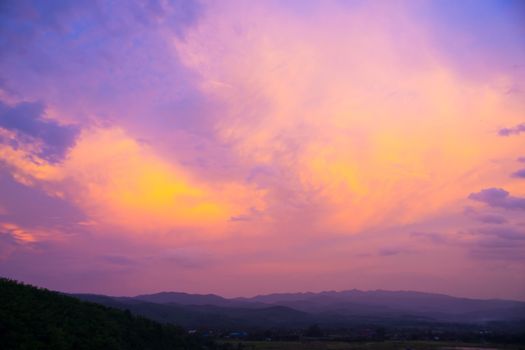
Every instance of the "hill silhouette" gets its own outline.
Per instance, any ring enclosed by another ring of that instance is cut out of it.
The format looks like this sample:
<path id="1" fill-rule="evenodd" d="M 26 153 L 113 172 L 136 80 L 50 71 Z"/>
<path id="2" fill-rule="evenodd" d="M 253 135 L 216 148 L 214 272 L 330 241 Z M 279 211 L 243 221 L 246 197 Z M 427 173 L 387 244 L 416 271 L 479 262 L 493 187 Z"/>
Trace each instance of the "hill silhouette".
<path id="1" fill-rule="evenodd" d="M 0 348 L 7 350 L 12 349 L 139 349 L 202 349 L 195 337 L 189 337 L 183 329 L 177 326 L 166 324 L 161 324 L 143 317 L 134 315 L 127 311 L 120 310 L 89 302 L 56 292 L 20 283 L 0 277 Z"/>

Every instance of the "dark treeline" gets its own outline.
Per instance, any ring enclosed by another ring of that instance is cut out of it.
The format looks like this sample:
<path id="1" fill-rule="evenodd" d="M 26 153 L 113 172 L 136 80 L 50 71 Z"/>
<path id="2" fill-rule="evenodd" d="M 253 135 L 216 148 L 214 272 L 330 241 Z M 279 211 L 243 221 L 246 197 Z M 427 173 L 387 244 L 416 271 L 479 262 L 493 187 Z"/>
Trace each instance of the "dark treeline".
<path id="1" fill-rule="evenodd" d="M 260 341 L 264 340 L 281 341 L 323 341 L 364 342 L 405 341 L 422 341 L 482 344 L 525 344 L 525 322 L 495 322 L 482 325 L 450 324 L 441 323 L 403 326 L 382 324 L 365 324 L 348 327 L 342 327 L 336 328 L 313 325 L 304 329 L 291 329 L 275 328 L 264 330 L 251 330 L 242 337 L 231 336 L 228 332 L 219 333 L 216 337 L 225 338 L 236 338 L 244 340 L 253 340 Z"/>
<path id="2" fill-rule="evenodd" d="M 27 285 L 0 277 L 0 349 L 14 349 L 141 349 L 192 349 L 213 348 L 212 344 L 206 344 L 197 336 L 189 336 L 186 331 L 179 327 L 167 324 L 161 324 L 131 313 L 84 301 L 55 292 Z"/>

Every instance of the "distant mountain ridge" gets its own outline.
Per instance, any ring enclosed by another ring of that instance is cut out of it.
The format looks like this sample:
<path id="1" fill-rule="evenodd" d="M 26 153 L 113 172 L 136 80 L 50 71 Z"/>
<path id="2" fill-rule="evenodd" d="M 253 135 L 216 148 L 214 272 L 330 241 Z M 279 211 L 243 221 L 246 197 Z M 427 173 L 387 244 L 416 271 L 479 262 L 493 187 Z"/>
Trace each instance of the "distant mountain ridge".
<path id="1" fill-rule="evenodd" d="M 192 294 L 181 292 L 160 292 L 160 293 L 140 295 L 131 298 L 133 299 L 156 303 L 163 303 L 161 304 L 173 303 L 185 305 L 209 305 L 229 307 L 230 306 L 240 306 L 249 307 L 254 305 L 252 304 L 258 304 L 258 302 L 244 301 L 237 298 L 230 299 L 219 296 L 215 294 Z"/>
<path id="2" fill-rule="evenodd" d="M 277 293 L 250 297 L 226 298 L 213 294 L 194 294 L 179 292 L 166 292 L 140 295 L 133 297 L 113 297 L 90 295 L 77 295 L 77 297 L 111 306 L 129 310 L 158 321 L 177 323 L 187 327 L 212 326 L 240 326 L 261 327 L 265 326 L 298 327 L 314 323 L 336 326 L 344 326 L 358 322 L 386 323 L 395 322 L 432 322 L 483 323 L 495 321 L 516 321 L 525 320 L 525 302 L 495 299 L 485 300 L 454 297 L 442 294 L 407 291 L 363 291 L 355 290 L 337 291 L 294 293 Z"/>
<path id="3" fill-rule="evenodd" d="M 435 312 L 455 314 L 460 314 L 474 312 L 502 310 L 525 307 L 525 302 L 495 299 L 474 299 L 453 297 L 445 294 L 428 293 L 411 291 L 390 291 L 380 290 L 370 291 L 351 290 L 338 292 L 333 291 L 316 293 L 286 293 L 262 295 L 247 299 L 252 301 L 289 306 L 301 310 L 334 311 L 344 307 L 372 306 L 394 310 L 416 313 Z M 521 315 L 525 316 L 525 312 Z"/>

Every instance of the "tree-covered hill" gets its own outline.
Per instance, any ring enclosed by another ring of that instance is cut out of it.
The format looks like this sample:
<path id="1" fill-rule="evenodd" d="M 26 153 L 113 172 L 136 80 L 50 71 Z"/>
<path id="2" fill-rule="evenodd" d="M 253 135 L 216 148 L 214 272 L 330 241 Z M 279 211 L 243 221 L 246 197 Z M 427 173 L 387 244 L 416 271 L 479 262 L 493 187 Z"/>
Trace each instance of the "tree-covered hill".
<path id="1" fill-rule="evenodd" d="M 62 294 L 20 283 L 0 277 L 0 348 L 5 349 L 139 349 L 198 349 L 203 348 L 197 339 L 188 336 L 183 329 L 176 326 L 158 323 L 139 316 L 133 315 L 129 312 L 106 307 L 98 304 L 83 301 Z"/>

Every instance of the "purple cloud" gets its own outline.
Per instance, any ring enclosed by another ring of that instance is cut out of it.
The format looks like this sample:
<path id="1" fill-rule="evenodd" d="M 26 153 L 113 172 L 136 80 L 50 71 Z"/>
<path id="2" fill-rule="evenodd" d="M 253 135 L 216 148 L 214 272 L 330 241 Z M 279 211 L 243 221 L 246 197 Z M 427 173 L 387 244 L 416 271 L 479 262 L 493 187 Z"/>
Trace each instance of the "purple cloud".
<path id="1" fill-rule="evenodd" d="M 4 213 L 0 212 L 0 222 L 8 222 L 21 225 L 28 228 L 34 229 L 51 228 L 66 235 L 75 234 L 83 234 L 85 231 L 77 223 L 88 220 L 84 213 L 76 206 L 65 199 L 51 196 L 42 189 L 37 187 L 26 186 L 16 181 L 9 172 L 8 169 L 0 164 L 0 204 L 4 209 Z"/>
<path id="2" fill-rule="evenodd" d="M 479 192 L 470 194 L 468 198 L 475 201 L 481 202 L 487 205 L 492 207 L 496 207 L 505 209 L 518 210 L 525 210 L 525 198 L 510 196 L 509 192 L 505 191 L 504 189 L 498 188 L 487 188 L 489 189 L 484 189 Z"/>
<path id="3" fill-rule="evenodd" d="M 464 214 L 468 216 L 477 221 L 488 224 L 503 224 L 507 222 L 507 219 L 501 215 L 489 213 L 480 213 L 475 209 L 471 207 L 468 207 L 464 208 Z"/>
<path id="4" fill-rule="evenodd" d="M 525 256 L 522 251 L 525 247 L 525 232 L 517 230 L 511 227 L 488 227 L 486 228 L 481 228 L 471 232 L 479 238 L 470 248 L 470 255 L 479 259 L 502 260 L 508 261 L 519 260 L 524 260 Z"/>
<path id="5" fill-rule="evenodd" d="M 485 228 L 481 228 L 476 231 L 476 233 L 493 236 L 498 238 L 502 240 L 525 240 L 525 232 L 519 231 L 511 227 L 487 227 Z"/>
<path id="6" fill-rule="evenodd" d="M 516 127 L 508 128 L 503 128 L 498 131 L 498 134 L 501 136 L 505 136 L 518 135 L 523 132 L 525 132 L 525 123 L 521 123 L 521 124 L 514 126 Z"/>
<path id="7" fill-rule="evenodd" d="M 409 250 L 404 248 L 388 247 L 387 248 L 383 248 L 379 250 L 378 255 L 383 257 L 394 256 L 402 254 L 410 253 L 413 252 Z"/>
<path id="8" fill-rule="evenodd" d="M 507 221 L 503 216 L 491 214 L 485 214 L 474 217 L 476 220 L 482 222 L 482 223 L 493 224 L 503 224 L 507 222 Z"/>
<path id="9" fill-rule="evenodd" d="M 134 266 L 138 265 L 138 261 L 134 259 L 125 256 L 119 255 L 106 255 L 101 258 L 111 264 L 122 266 Z"/>
<path id="10" fill-rule="evenodd" d="M 65 37 L 63 39 L 76 40 L 91 31 L 99 30 L 95 24 L 99 24 L 106 30 L 114 30 L 113 34 L 118 34 L 122 27 L 133 23 L 148 27 L 160 24 L 170 27 L 175 34 L 183 36 L 186 28 L 197 20 L 202 10 L 199 2 L 192 0 L 173 0 L 164 2 L 159 0 L 102 2 L 98 1 L 82 1 L 70 2 L 66 1 L 44 2 L 32 0 L 25 1 L 6 1 L 1 3 L 0 20 L 0 32 L 4 40 L 0 43 L 0 48 L 4 48 L 1 52 L 5 53 L 13 49 L 18 50 L 23 45 L 34 39 L 38 35 L 41 27 Z M 110 22 L 118 17 L 119 23 Z M 118 9 L 118 13 L 114 13 Z"/>
<path id="11" fill-rule="evenodd" d="M 254 207 L 250 207 L 248 212 L 247 213 L 234 216 L 230 217 L 230 221 L 234 222 L 251 221 L 255 219 L 261 215 L 262 214 L 258 209 Z"/>
<path id="12" fill-rule="evenodd" d="M 230 217 L 230 221 L 233 222 L 251 221 L 253 219 L 250 216 L 246 215 L 237 215 L 239 216 L 234 216 Z"/>
<path id="13" fill-rule="evenodd" d="M 1 261 L 8 258 L 20 245 L 17 241 L 16 239 L 10 232 L 6 231 L 0 231 L 0 261 Z"/>
<path id="14" fill-rule="evenodd" d="M 521 261 L 525 260 L 525 256 L 523 253 L 523 246 L 516 250 L 516 247 L 512 245 L 506 246 L 500 246 L 496 245 L 493 241 L 487 240 L 489 241 L 485 241 L 483 246 L 480 245 L 474 248 L 470 251 L 470 255 L 475 258 L 480 259 L 494 260 L 513 261 Z"/>
<path id="15" fill-rule="evenodd" d="M 512 177 L 523 178 L 525 178 L 525 168 L 521 169 L 520 169 L 512 174 Z"/>
<path id="16" fill-rule="evenodd" d="M 49 161 L 56 162 L 61 160 L 64 156 L 69 148 L 73 146 L 78 135 L 79 131 L 78 127 L 61 125 L 54 121 L 44 119 L 44 108 L 43 104 L 39 103 L 22 102 L 12 107 L 0 102 L 0 127 L 16 132 L 22 139 L 38 139 L 44 143 L 44 147 L 38 155 Z"/>
<path id="17" fill-rule="evenodd" d="M 413 232 L 409 235 L 411 235 L 411 237 L 425 239 L 437 244 L 444 244 L 448 242 L 447 238 L 442 234 L 441 233 L 433 232 Z"/>

